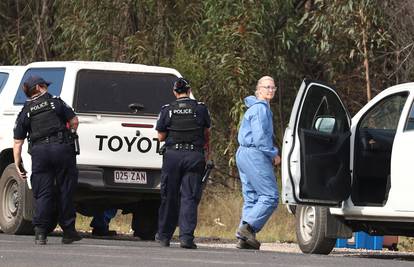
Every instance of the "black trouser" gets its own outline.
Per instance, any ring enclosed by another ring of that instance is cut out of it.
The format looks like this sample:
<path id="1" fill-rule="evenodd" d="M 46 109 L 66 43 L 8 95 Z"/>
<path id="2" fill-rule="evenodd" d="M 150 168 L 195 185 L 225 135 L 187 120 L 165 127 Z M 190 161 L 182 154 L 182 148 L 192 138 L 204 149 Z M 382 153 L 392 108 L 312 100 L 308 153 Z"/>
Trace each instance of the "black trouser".
<path id="1" fill-rule="evenodd" d="M 205 166 L 205 159 L 203 153 L 199 151 L 169 149 L 164 153 L 161 180 L 161 203 L 159 213 L 158 235 L 161 240 L 170 240 L 178 223 L 180 231 L 179 237 L 181 241 L 188 242 L 193 241 L 194 237 L 194 233 L 197 223 L 197 210 L 201 197 L 202 192 L 201 181 Z"/>
<path id="2" fill-rule="evenodd" d="M 75 157 L 73 146 L 65 143 L 53 143 L 49 144 L 34 144 L 31 151 L 32 157 L 32 170 L 31 181 L 35 203 L 35 210 L 33 218 L 33 225 L 39 229 L 46 231 L 56 222 L 56 207 L 58 215 L 58 221 L 63 231 L 70 231 L 75 230 L 75 222 L 76 216 L 73 198 L 74 192 L 77 185 L 78 175 L 78 171 L 76 165 L 76 155 Z"/>

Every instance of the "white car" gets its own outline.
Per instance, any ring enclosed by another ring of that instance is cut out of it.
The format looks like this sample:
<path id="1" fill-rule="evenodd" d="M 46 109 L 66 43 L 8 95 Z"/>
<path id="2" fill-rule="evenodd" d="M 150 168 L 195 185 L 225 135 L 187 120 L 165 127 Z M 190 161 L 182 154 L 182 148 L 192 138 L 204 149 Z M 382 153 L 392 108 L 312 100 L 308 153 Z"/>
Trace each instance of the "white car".
<path id="1" fill-rule="evenodd" d="M 414 83 L 400 84 L 384 90 L 370 101 L 351 119 L 349 113 L 334 89 L 320 82 L 304 79 L 299 91 L 293 107 L 289 123 L 284 135 L 282 155 L 282 201 L 296 214 L 296 234 L 300 248 L 304 253 L 329 254 L 335 245 L 336 238 L 350 238 L 355 231 L 364 231 L 373 235 L 391 235 L 414 236 L 414 165 L 410 156 L 414 149 Z"/>
<path id="2" fill-rule="evenodd" d="M 23 83 L 29 75 L 38 75 L 51 82 L 49 93 L 59 96 L 74 109 L 79 119 L 79 131 L 80 153 L 77 157 L 79 176 L 75 199 L 77 211 L 85 215 L 91 215 L 98 210 L 102 211 L 108 208 L 121 209 L 125 212 L 133 212 L 139 229 L 135 229 L 135 234 L 144 239 L 153 239 L 157 228 L 157 217 L 160 198 L 160 184 L 162 156 L 158 154 L 161 145 L 155 127 L 158 114 L 162 106 L 175 100 L 172 90 L 173 82 L 182 75 L 174 69 L 147 65 L 106 62 L 65 61 L 34 62 L 26 66 L 14 67 L 0 67 L 0 220 L 0 227 L 5 233 L 14 234 L 30 233 L 34 230 L 31 224 L 33 204 L 29 178 L 27 183 L 18 177 L 15 169 L 12 150 L 13 144 L 13 127 L 17 116 L 27 98 L 21 89 Z M 22 156 L 26 170 L 30 173 L 31 158 L 27 152 L 26 140 Z"/>

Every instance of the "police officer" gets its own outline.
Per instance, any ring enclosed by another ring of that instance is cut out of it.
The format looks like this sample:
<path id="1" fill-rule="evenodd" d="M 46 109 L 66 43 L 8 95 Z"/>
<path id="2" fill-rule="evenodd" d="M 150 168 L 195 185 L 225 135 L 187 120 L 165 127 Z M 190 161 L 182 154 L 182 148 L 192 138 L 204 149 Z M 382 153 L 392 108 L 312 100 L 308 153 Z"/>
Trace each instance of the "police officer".
<path id="1" fill-rule="evenodd" d="M 197 208 L 201 197 L 202 189 L 201 182 L 206 162 L 204 147 L 208 156 L 208 148 L 210 121 L 210 117 L 207 107 L 202 103 L 189 98 L 191 90 L 188 80 L 181 78 L 174 83 L 173 92 L 177 99 L 169 105 L 163 106 L 158 118 L 156 129 L 158 132 L 158 137 L 160 141 L 165 141 L 166 150 L 163 157 L 163 161 L 161 179 L 161 204 L 159 210 L 159 219 L 158 232 L 156 238 L 162 246 L 168 247 L 178 222 L 179 229 L 180 247 L 190 249 L 198 248 L 194 242 L 194 232 L 197 222 Z"/>
<path id="2" fill-rule="evenodd" d="M 32 170 L 31 181 L 33 192 L 35 208 L 33 219 L 33 223 L 35 231 L 35 244 L 45 245 L 47 241 L 47 234 L 53 230 L 57 219 L 63 231 L 62 243 L 68 244 L 81 239 L 75 228 L 76 215 L 73 200 L 74 191 L 77 184 L 78 172 L 76 165 L 76 158 L 73 141 L 78 125 L 78 120 L 73 110 L 61 99 L 53 96 L 47 92 L 50 83 L 38 76 L 29 76 L 23 84 L 23 90 L 28 98 L 17 118 L 14 129 L 14 144 L 13 151 L 16 168 L 19 175 L 22 179 L 26 179 L 26 173 L 23 168 L 21 156 L 22 146 L 26 137 L 28 138 L 30 151 L 32 158 Z M 56 202 L 58 207 L 58 219 L 55 212 Z"/>

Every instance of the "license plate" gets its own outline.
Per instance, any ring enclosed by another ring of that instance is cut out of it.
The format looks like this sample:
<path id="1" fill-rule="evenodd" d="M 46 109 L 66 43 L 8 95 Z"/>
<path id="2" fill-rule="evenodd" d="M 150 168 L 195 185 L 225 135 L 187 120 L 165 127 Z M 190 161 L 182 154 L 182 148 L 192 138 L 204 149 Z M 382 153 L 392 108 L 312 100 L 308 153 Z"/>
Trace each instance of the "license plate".
<path id="1" fill-rule="evenodd" d="M 131 171 L 115 170 L 114 173 L 114 182 L 117 183 L 140 184 L 147 184 L 147 173 L 144 171 Z"/>

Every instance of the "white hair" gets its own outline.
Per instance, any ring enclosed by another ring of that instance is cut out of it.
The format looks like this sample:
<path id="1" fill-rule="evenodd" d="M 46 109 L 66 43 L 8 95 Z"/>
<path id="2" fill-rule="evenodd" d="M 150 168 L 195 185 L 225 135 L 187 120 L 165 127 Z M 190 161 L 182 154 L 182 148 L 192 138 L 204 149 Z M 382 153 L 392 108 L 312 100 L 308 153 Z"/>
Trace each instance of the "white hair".
<path id="1" fill-rule="evenodd" d="M 256 88 L 255 95 L 257 98 L 258 94 L 258 91 L 261 84 L 266 80 L 271 80 L 274 84 L 274 79 L 270 76 L 264 76 L 260 78 L 257 83 Z"/>

